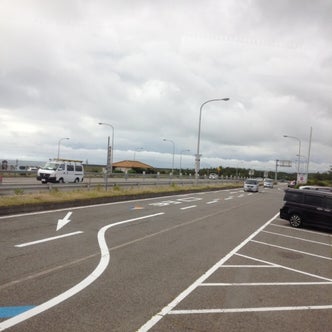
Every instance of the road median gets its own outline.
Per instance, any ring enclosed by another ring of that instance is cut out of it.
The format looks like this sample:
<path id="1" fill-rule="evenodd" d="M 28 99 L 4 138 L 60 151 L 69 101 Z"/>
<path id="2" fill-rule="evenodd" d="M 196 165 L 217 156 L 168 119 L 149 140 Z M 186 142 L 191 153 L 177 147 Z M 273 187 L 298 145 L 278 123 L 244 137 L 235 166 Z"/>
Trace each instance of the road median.
<path id="1" fill-rule="evenodd" d="M 240 187 L 240 184 L 223 184 L 221 185 L 199 186 L 178 187 L 173 185 L 168 187 L 139 189 L 135 188 L 131 189 L 114 188 L 108 191 L 104 191 L 100 190 L 94 191 L 52 192 L 47 194 L 41 194 L 17 195 L 0 197 L 0 216 L 19 214 L 26 213 L 75 207 L 89 205 L 110 203 L 115 202 L 166 196 L 172 195 L 187 194 L 204 191 L 211 191 L 231 189 Z"/>

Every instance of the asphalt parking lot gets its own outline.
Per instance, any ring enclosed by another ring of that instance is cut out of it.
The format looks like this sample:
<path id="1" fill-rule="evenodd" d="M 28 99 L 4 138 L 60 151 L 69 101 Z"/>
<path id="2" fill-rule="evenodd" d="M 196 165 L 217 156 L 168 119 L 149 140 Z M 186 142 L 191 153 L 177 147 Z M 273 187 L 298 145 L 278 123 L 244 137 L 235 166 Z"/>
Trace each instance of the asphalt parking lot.
<path id="1" fill-rule="evenodd" d="M 163 331 L 175 326 L 182 330 L 187 331 L 188 326 L 202 327 L 202 331 L 216 330 L 229 331 L 331 331 L 332 319 L 332 233 L 314 229 L 295 229 L 290 227 L 287 221 L 281 219 L 276 216 L 237 247 L 208 271 L 145 325 L 140 331 L 146 328 L 154 331 L 153 326 L 158 319 L 158 329 Z M 209 315 L 208 319 L 204 319 L 204 315 Z"/>

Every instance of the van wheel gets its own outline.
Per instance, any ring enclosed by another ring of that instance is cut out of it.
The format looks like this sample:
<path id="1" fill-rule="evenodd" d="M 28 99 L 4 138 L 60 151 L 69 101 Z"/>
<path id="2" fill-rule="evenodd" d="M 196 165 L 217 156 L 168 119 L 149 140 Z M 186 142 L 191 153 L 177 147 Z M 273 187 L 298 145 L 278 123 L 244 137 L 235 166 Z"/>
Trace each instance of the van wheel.
<path id="1" fill-rule="evenodd" d="M 290 217 L 289 222 L 291 226 L 297 228 L 302 226 L 302 217 L 300 215 L 296 214 L 292 214 Z"/>
<path id="2" fill-rule="evenodd" d="M 79 178 L 76 178 L 74 181 L 74 183 L 78 183 L 79 182 Z"/>
<path id="3" fill-rule="evenodd" d="M 59 181 L 59 183 L 64 183 L 64 179 L 62 178 L 60 178 Z"/>

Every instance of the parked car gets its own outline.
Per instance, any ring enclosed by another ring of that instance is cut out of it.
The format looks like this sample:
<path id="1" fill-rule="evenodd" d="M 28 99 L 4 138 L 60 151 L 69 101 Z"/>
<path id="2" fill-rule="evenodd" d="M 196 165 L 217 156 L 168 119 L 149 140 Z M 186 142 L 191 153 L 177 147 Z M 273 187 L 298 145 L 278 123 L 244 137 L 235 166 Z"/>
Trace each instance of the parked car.
<path id="1" fill-rule="evenodd" d="M 212 173 L 209 175 L 209 179 L 218 179 L 218 175 L 216 173 Z"/>
<path id="2" fill-rule="evenodd" d="M 303 225 L 308 225 L 331 229 L 332 229 L 332 193 L 323 191 L 313 190 L 285 189 L 284 205 L 280 210 L 280 218 L 283 219 L 288 220 L 292 227 L 300 227 Z"/>
<path id="3" fill-rule="evenodd" d="M 315 190 L 322 191 L 332 192 L 332 187 L 323 186 L 319 186 L 303 185 L 305 186 L 300 186 L 299 189 L 311 190 Z"/>
<path id="4" fill-rule="evenodd" d="M 247 179 L 244 183 L 244 188 L 243 188 L 245 192 L 251 191 L 252 192 L 258 192 L 259 190 L 259 181 L 256 179 Z"/>
<path id="5" fill-rule="evenodd" d="M 263 187 L 266 188 L 273 188 L 273 180 L 268 178 L 265 178 L 263 182 Z"/>

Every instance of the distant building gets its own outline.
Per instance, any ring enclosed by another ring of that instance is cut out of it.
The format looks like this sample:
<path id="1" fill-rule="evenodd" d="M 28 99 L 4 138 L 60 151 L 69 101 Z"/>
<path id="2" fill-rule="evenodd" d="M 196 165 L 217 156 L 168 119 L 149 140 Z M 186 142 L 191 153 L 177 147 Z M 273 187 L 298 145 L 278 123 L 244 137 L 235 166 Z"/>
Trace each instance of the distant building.
<path id="1" fill-rule="evenodd" d="M 118 170 L 126 173 L 127 172 L 133 170 L 133 171 L 139 169 L 143 171 L 146 171 L 150 173 L 154 171 L 154 167 L 153 167 L 149 165 L 138 161 L 125 160 L 123 161 L 113 163 L 113 166 L 114 170 Z"/>

